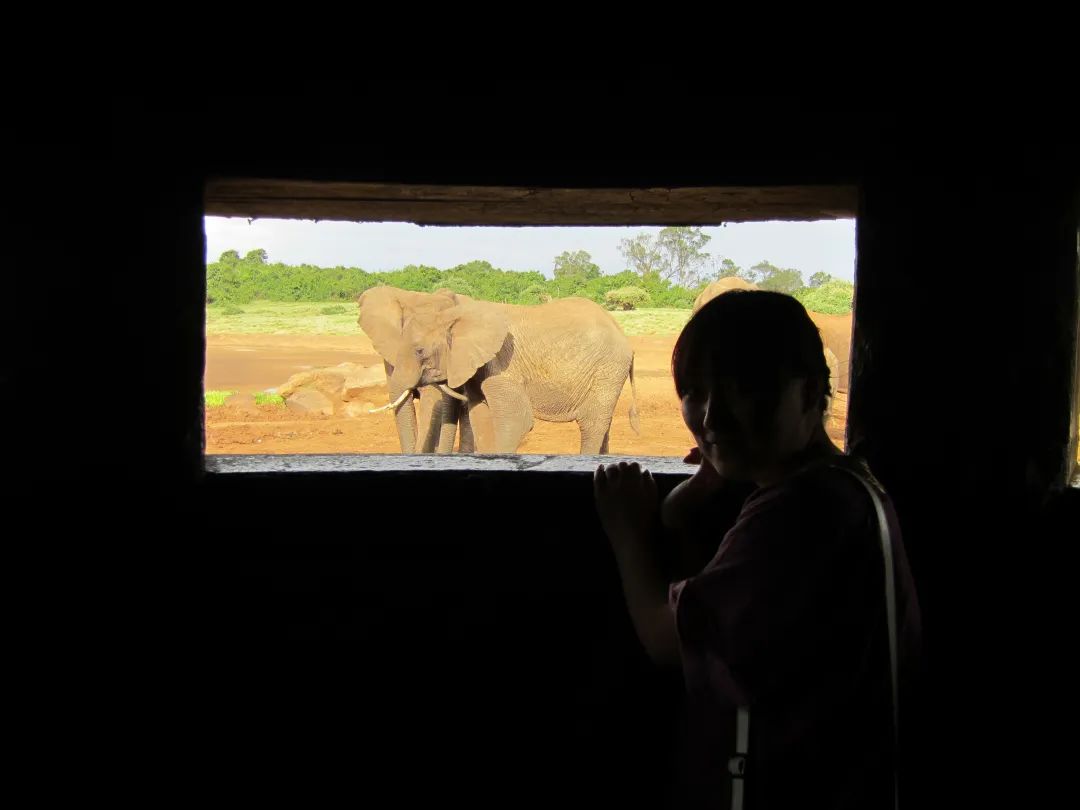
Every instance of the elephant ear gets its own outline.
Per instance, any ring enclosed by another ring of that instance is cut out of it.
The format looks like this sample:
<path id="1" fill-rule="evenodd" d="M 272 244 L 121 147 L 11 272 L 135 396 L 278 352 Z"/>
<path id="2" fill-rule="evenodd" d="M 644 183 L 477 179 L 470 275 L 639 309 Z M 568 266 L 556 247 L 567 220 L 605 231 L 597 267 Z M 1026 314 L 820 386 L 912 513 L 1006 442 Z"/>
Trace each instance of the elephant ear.
<path id="1" fill-rule="evenodd" d="M 473 302 L 458 305 L 445 311 L 443 317 L 448 327 L 448 340 L 449 354 L 447 362 L 448 385 L 453 389 L 462 386 L 475 374 L 476 370 L 492 360 L 502 347 L 509 333 L 509 321 L 501 310 L 493 306 L 486 306 Z"/>
<path id="2" fill-rule="evenodd" d="M 386 360 L 390 362 L 396 361 L 401 342 L 405 313 L 405 308 L 396 289 L 388 287 L 375 287 L 364 292 L 358 299 L 359 315 L 358 322 L 361 328 L 370 339 L 376 351 Z"/>

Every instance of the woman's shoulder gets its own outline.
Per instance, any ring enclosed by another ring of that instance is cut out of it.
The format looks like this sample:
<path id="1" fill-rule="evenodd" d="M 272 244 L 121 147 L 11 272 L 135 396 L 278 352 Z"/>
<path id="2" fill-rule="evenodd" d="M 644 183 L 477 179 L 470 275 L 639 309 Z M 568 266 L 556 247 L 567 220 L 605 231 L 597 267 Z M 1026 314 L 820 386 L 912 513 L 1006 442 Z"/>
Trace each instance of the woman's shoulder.
<path id="1" fill-rule="evenodd" d="M 749 516 L 765 511 L 781 511 L 789 513 L 794 520 L 831 518 L 839 522 L 860 521 L 872 508 L 872 503 L 860 479 L 881 491 L 881 486 L 862 457 L 837 454 L 814 461 L 776 484 L 758 489 L 747 499 L 745 514 Z"/>

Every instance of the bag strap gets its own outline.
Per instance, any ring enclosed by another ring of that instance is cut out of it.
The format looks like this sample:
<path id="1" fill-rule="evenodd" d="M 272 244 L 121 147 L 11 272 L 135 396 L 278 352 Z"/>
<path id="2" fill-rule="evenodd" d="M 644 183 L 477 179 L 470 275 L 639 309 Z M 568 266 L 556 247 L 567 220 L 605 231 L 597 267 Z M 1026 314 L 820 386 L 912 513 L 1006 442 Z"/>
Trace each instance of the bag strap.
<path id="1" fill-rule="evenodd" d="M 858 472 L 848 467 L 834 465 L 855 477 L 867 491 L 873 503 L 879 529 L 884 566 L 886 613 L 889 649 L 892 702 L 894 751 L 898 752 L 899 689 L 898 676 L 898 642 L 897 638 L 895 581 L 891 534 L 883 502 L 877 488 Z M 728 770 L 732 778 L 731 810 L 742 810 L 745 797 L 745 775 L 749 744 L 749 707 L 739 706 L 736 715 L 736 737 L 735 754 L 728 760 Z M 893 774 L 894 778 L 894 808 L 899 808 L 897 770 L 894 756 Z"/>
<path id="2" fill-rule="evenodd" d="M 899 808 L 897 767 L 896 760 L 899 750 L 898 728 L 899 713 L 898 641 L 896 609 L 895 578 L 891 534 L 882 498 L 877 488 L 860 473 L 848 467 L 839 467 L 858 479 L 869 494 L 873 502 L 880 531 L 884 567 L 886 611 L 890 664 L 892 699 L 894 758 L 893 770 L 894 784 L 894 807 Z"/>
<path id="3" fill-rule="evenodd" d="M 744 802 L 745 774 L 749 743 L 749 711 L 747 707 L 741 706 L 737 708 L 736 721 L 736 739 L 735 754 L 728 760 L 728 771 L 732 778 L 732 810 L 742 810 Z"/>

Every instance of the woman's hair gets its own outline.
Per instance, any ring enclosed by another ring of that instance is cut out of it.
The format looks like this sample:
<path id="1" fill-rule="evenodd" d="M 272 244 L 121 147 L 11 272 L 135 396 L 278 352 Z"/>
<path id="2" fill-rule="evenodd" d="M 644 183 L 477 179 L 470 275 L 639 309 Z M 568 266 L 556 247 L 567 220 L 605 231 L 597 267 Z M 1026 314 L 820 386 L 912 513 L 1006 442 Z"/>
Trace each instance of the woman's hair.
<path id="1" fill-rule="evenodd" d="M 821 380 L 822 399 L 817 405 L 824 413 L 830 395 L 829 372 L 819 331 L 800 302 L 791 296 L 770 291 L 732 290 L 719 295 L 694 314 L 679 336 L 672 355 L 672 375 L 680 398 L 690 390 L 722 377 L 732 377 L 740 388 L 758 397 L 764 406 L 776 402 L 785 383 L 796 377 Z"/>

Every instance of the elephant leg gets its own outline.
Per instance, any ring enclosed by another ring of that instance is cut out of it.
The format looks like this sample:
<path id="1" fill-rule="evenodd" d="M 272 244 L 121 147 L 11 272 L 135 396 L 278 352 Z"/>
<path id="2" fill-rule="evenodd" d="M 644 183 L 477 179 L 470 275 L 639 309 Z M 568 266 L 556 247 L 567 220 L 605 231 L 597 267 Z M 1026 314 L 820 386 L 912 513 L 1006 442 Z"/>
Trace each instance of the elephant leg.
<path id="1" fill-rule="evenodd" d="M 832 415 L 832 410 L 839 384 L 839 362 L 837 357 L 833 351 L 826 345 L 823 350 L 826 363 L 829 373 L 829 379 L 830 393 L 826 400 L 824 415 L 826 422 Z"/>
<path id="2" fill-rule="evenodd" d="M 457 401 L 433 387 L 425 386 L 420 389 L 420 405 L 418 417 L 419 430 L 416 451 L 422 453 L 451 453 L 456 436 L 457 414 Z"/>
<path id="3" fill-rule="evenodd" d="M 490 409 L 484 399 L 480 389 L 477 385 L 474 391 L 470 390 L 466 416 L 463 422 L 462 442 L 465 443 L 464 424 L 467 422 L 472 440 L 472 449 L 468 452 L 487 453 L 495 452 L 495 436 Z M 460 452 L 467 452 L 464 448 Z"/>
<path id="4" fill-rule="evenodd" d="M 597 392 L 592 400 L 586 403 L 580 408 L 577 420 L 581 435 L 580 454 L 608 454 L 609 435 L 612 419 L 625 379 L 625 372 L 622 380 L 617 384 L 598 381 L 594 390 Z"/>
<path id="5" fill-rule="evenodd" d="M 490 412 L 494 433 L 494 453 L 515 453 L 526 435 L 533 427 L 532 406 L 527 394 L 519 383 L 499 377 L 492 377 L 483 381 L 481 387 Z"/>
<path id="6" fill-rule="evenodd" d="M 606 426 L 598 424 L 594 421 L 579 421 L 579 426 L 581 433 L 580 454 L 607 454 L 610 421 L 610 417 Z"/>

